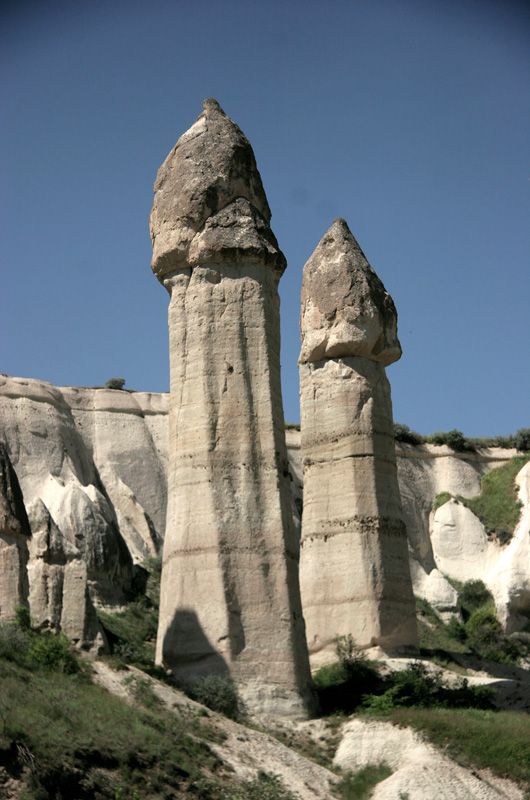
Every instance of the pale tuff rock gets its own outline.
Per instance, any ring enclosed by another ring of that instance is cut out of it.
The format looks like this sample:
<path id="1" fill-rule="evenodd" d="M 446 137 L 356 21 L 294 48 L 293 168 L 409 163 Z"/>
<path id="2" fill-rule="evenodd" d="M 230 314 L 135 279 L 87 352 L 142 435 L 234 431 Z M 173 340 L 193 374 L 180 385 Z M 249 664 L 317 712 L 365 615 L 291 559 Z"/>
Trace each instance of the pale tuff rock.
<path id="1" fill-rule="evenodd" d="M 250 143 L 214 101 L 207 101 L 199 120 L 183 135 L 158 172 L 151 223 L 154 271 L 171 293 L 169 312 L 171 387 L 170 399 L 168 508 L 163 561 L 157 659 L 181 680 L 191 682 L 208 673 L 231 673 L 249 709 L 293 715 L 305 715 L 310 699 L 310 680 L 297 573 L 297 544 L 293 526 L 280 385 L 278 278 L 286 263 L 269 226 L 270 214 Z"/>
<path id="2" fill-rule="evenodd" d="M 160 451 L 155 444 L 156 423 L 149 432 L 146 420 L 160 415 L 149 399 L 145 398 L 145 410 L 138 406 L 144 399 L 139 394 L 134 400 L 128 393 L 85 389 L 59 389 L 43 382 L 0 376 L 0 436 L 5 442 L 18 476 L 26 505 L 36 517 L 30 520 L 37 534 L 31 545 L 31 555 L 28 567 L 30 582 L 30 610 L 35 623 L 41 627 L 62 628 L 83 646 L 99 646 L 98 634 L 91 617 L 91 605 L 121 605 L 126 598 L 133 576 L 133 563 L 124 539 L 131 541 L 130 550 L 138 561 L 155 552 L 160 539 L 138 500 L 139 494 L 160 519 L 164 519 L 165 479 L 161 453 L 165 445 L 163 424 L 158 435 Z M 42 551 L 43 529 L 49 527 L 54 532 L 50 551 Z M 98 399 L 99 392 L 107 398 Z"/>
<path id="3" fill-rule="evenodd" d="M 436 510 L 433 517 L 431 537 L 434 558 L 438 568 L 444 575 L 462 582 L 470 580 L 484 580 L 485 576 L 498 561 L 501 549 L 500 545 L 495 541 L 490 541 L 482 523 L 469 508 L 452 498 Z"/>
<path id="4" fill-rule="evenodd" d="M 328 230 L 304 268 L 302 293 L 300 377 L 302 448 L 304 475 L 304 507 L 302 525 L 300 578 L 309 649 L 315 666 L 334 657 L 334 637 L 351 634 L 358 645 L 394 649 L 416 644 L 415 608 L 408 560 L 406 530 L 403 522 L 396 469 L 390 389 L 383 367 L 400 356 L 396 317 L 392 300 L 366 260 L 343 220 L 336 221 Z"/>
<path id="5" fill-rule="evenodd" d="M 29 600 L 32 625 L 37 628 L 61 631 L 78 645 L 98 651 L 104 647 L 104 639 L 99 628 L 94 607 L 90 598 L 87 563 L 78 547 L 74 529 L 69 529 L 64 535 L 58 528 L 42 500 L 36 499 L 28 508 L 32 531 L 29 565 L 28 569 L 30 589 Z"/>
<path id="6" fill-rule="evenodd" d="M 516 484 L 518 488 L 518 496 L 522 506 L 520 518 L 510 542 L 504 549 L 496 564 L 491 568 L 485 581 L 492 591 L 499 619 L 508 633 L 524 629 L 528 624 L 528 617 L 530 609 L 530 462 L 526 462 L 516 477 Z"/>
<path id="7" fill-rule="evenodd" d="M 17 607 L 27 604 L 28 586 L 27 575 L 28 543 L 31 533 L 20 486 L 6 447 L 0 441 L 0 621 L 15 619 Z"/>
<path id="8" fill-rule="evenodd" d="M 315 362 L 325 358 L 340 358 L 348 356 L 364 356 L 385 366 L 401 358 L 401 349 L 397 336 L 397 316 L 393 301 L 367 260 L 344 220 L 338 218 L 322 238 L 305 266 L 302 286 L 301 311 L 302 344 L 300 362 Z"/>
<path id="9" fill-rule="evenodd" d="M 344 770 L 356 771 L 370 765 L 387 764 L 392 771 L 392 775 L 378 784 L 371 795 L 374 800 L 394 800 L 401 797 L 407 797 L 411 800 L 430 800 L 435 797 L 441 800 L 523 800 L 523 792 L 512 782 L 498 778 L 485 771 L 469 770 L 451 760 L 434 746 L 423 740 L 421 735 L 408 728 L 399 727 L 387 722 L 355 720 L 349 720 L 342 729 L 342 738 L 334 758 L 334 765 Z"/>
<path id="10" fill-rule="evenodd" d="M 154 187 L 155 194 L 150 224 L 153 246 L 152 269 L 162 282 L 177 270 L 215 261 L 220 253 L 231 260 L 273 265 L 282 272 L 286 262 L 269 225 L 271 214 L 251 146 L 242 132 L 212 98 L 204 102 L 204 110 L 192 127 L 182 135 L 158 171 Z"/>

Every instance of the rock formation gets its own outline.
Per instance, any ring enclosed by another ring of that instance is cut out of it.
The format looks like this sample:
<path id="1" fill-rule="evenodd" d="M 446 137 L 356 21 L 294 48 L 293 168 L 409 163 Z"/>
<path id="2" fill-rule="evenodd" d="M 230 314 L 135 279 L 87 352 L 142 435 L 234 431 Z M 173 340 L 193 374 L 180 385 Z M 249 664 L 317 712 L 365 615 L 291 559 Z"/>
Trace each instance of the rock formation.
<path id="1" fill-rule="evenodd" d="M 0 621 L 14 620 L 18 606 L 27 605 L 28 585 L 27 576 L 28 542 L 31 532 L 20 486 L 5 445 L 0 442 Z"/>
<path id="2" fill-rule="evenodd" d="M 208 100 L 200 117 L 175 145 L 158 172 L 151 221 L 153 248 L 152 269 L 171 295 L 169 310 L 171 390 L 170 394 L 168 507 L 163 561 L 157 659 L 183 681 L 191 682 L 210 673 L 230 673 L 250 709 L 293 715 L 305 714 L 310 700 L 309 669 L 299 593 L 297 544 L 293 529 L 280 383 L 278 282 L 286 263 L 269 225 L 271 215 L 250 143 L 214 100 Z"/>
<path id="3" fill-rule="evenodd" d="M 89 637 L 98 629 L 91 621 L 91 605 L 122 605 L 131 589 L 133 574 L 132 559 L 118 528 L 117 517 L 90 453 L 81 436 L 70 408 L 60 390 L 44 382 L 13 379 L 2 376 L 0 380 L 0 414 L 2 422 L 1 435 L 18 476 L 33 533 L 28 568 L 30 579 L 30 609 L 34 625 L 56 628 L 64 625 L 70 636 L 83 646 L 99 645 Z"/>
<path id="4" fill-rule="evenodd" d="M 300 578 L 309 649 L 317 664 L 333 656 L 335 636 L 351 634 L 359 646 L 379 645 L 391 650 L 416 644 L 415 608 L 408 559 L 406 531 L 402 515 L 396 468 L 390 388 L 383 368 L 399 358 L 402 352 L 397 338 L 397 319 L 394 304 L 343 220 L 335 221 L 305 265 L 302 288 L 300 377 L 302 448 L 304 475 L 304 507 L 302 525 Z"/>

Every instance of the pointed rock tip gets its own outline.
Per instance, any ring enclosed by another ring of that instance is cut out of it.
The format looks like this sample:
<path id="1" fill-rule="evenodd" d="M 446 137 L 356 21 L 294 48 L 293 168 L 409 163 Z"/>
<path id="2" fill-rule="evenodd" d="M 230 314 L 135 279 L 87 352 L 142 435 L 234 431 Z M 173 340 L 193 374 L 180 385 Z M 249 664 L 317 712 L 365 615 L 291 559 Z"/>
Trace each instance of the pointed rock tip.
<path id="1" fill-rule="evenodd" d="M 337 228 L 344 230 L 350 233 L 351 233 L 347 222 L 344 218 L 338 217 L 333 222 L 330 229 Z"/>
<path id="2" fill-rule="evenodd" d="M 224 111 L 217 100 L 212 97 L 208 97 L 203 102 L 203 109 L 205 113 L 214 112 L 218 112 L 226 116 Z"/>

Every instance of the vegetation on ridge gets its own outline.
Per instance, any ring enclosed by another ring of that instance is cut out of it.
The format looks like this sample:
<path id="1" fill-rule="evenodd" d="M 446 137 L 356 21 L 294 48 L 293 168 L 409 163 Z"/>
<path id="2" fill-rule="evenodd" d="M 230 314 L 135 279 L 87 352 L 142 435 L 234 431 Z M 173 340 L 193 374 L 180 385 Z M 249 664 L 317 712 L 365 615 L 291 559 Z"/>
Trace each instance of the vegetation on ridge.
<path id="1" fill-rule="evenodd" d="M 473 451 L 479 448 L 485 448 L 496 447 L 512 449 L 514 448 L 522 452 L 530 451 L 530 428 L 524 428 L 509 436 L 481 437 L 466 437 L 461 431 L 454 429 L 447 432 L 436 432 L 430 435 L 423 435 L 412 430 L 408 426 L 401 423 L 394 423 L 394 436 L 396 441 L 407 444 L 418 445 L 428 443 L 448 446 L 457 452 Z"/>
<path id="2" fill-rule="evenodd" d="M 480 519 L 487 533 L 495 535 L 503 544 L 509 541 L 520 517 L 521 509 L 515 478 L 525 464 L 530 460 L 530 456 L 515 456 L 508 462 L 491 470 L 481 478 L 481 494 L 473 498 L 465 498 L 459 495 L 454 498 L 470 509 Z M 441 492 L 435 499 L 432 507 L 434 512 L 453 497 L 449 492 Z"/>

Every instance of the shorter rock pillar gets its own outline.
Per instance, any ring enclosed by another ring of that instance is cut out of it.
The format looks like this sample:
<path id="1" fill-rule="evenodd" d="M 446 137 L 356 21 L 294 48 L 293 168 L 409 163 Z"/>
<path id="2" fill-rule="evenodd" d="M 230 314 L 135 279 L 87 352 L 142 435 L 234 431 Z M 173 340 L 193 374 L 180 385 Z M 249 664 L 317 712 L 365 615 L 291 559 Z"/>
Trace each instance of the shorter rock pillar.
<path id="1" fill-rule="evenodd" d="M 302 449 L 304 484 L 300 579 L 309 650 L 315 665 L 334 659 L 336 636 L 351 634 L 356 644 L 364 648 L 377 645 L 388 651 L 416 645 L 415 607 L 409 566 L 406 529 L 403 521 L 396 468 L 390 386 L 385 374 L 385 366 L 400 358 L 401 350 L 397 336 L 397 317 L 394 304 L 343 220 L 337 220 L 324 236 L 304 268 L 302 292 L 300 377 Z"/>

